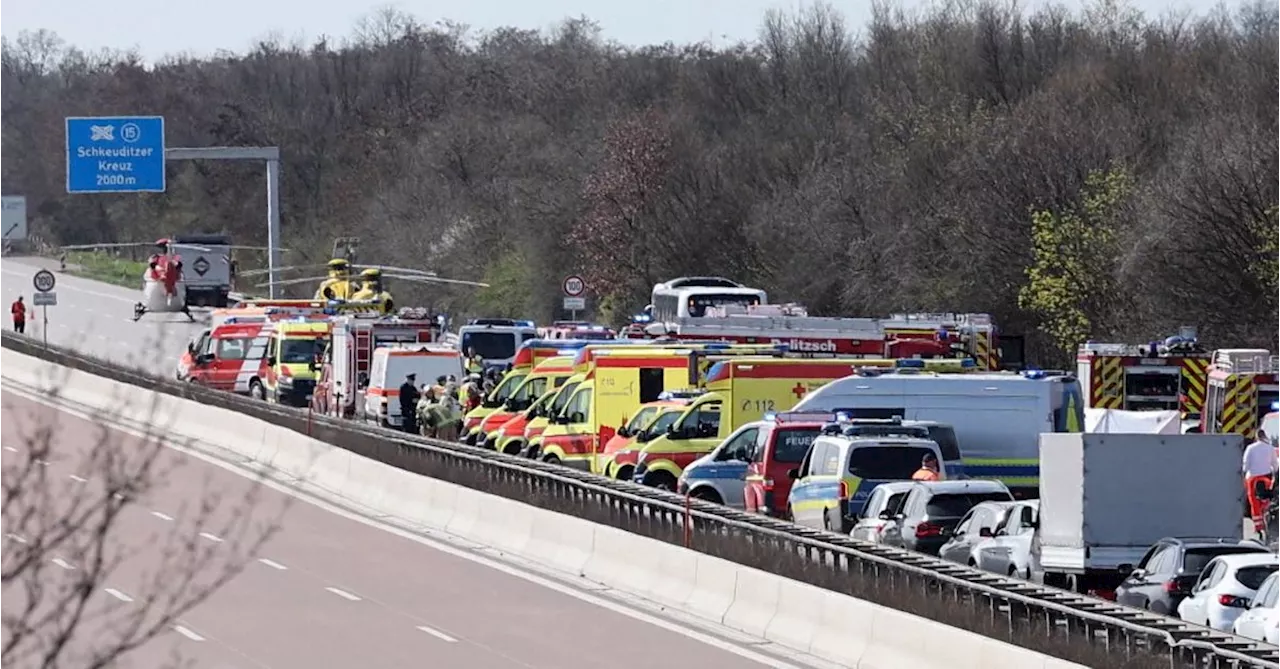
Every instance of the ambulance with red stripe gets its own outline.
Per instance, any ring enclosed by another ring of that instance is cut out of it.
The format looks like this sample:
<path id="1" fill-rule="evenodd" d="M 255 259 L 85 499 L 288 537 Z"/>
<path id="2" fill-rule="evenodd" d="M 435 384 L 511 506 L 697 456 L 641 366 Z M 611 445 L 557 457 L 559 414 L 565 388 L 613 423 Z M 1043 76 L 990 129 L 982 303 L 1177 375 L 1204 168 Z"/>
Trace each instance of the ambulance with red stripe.
<path id="1" fill-rule="evenodd" d="M 804 307 L 793 305 L 755 305 L 707 308 L 706 315 L 653 323 L 645 327 L 652 336 L 669 336 L 682 340 L 715 340 L 751 344 L 787 345 L 791 353 L 813 357 L 916 358 L 971 358 L 980 370 L 1001 369 L 1000 341 L 992 318 L 986 314 L 927 313 L 919 314 L 898 314 L 883 319 L 863 318 L 810 317 Z"/>
<path id="2" fill-rule="evenodd" d="M 516 352 L 512 364 L 512 369 L 508 371 L 483 400 L 480 405 L 467 413 L 460 434 L 461 440 L 470 445 L 477 445 L 485 443 L 481 438 L 481 425 L 487 417 L 501 408 L 537 365 L 551 358 L 566 355 L 572 355 L 582 348 L 594 342 L 586 340 L 555 340 L 533 339 L 524 342 Z"/>
<path id="3" fill-rule="evenodd" d="M 439 376 L 461 378 L 463 374 L 462 354 L 456 347 L 448 344 L 400 344 L 378 347 L 373 352 L 363 410 L 363 418 L 383 426 L 399 428 L 404 424 L 399 400 L 401 384 L 405 383 L 409 374 L 414 374 L 417 386 L 434 385 Z"/>
<path id="4" fill-rule="evenodd" d="M 525 411 L 549 390 L 557 389 L 574 373 L 574 356 L 563 355 L 543 360 L 530 370 L 521 382 L 501 406 L 495 409 L 481 420 L 478 430 L 477 445 L 496 450 L 498 440 L 505 434 L 522 434 L 527 421 L 521 420 Z M 517 423 L 508 428 L 506 424 L 513 421 Z M 508 444 L 508 448 L 515 448 L 512 444 Z M 518 452 L 518 447 L 512 453 Z"/>
<path id="5" fill-rule="evenodd" d="M 786 349 L 772 346 L 735 346 L 718 342 L 692 346 L 683 343 L 648 347 L 626 346 L 588 346 L 581 350 L 575 360 L 575 373 L 581 375 L 580 382 L 560 413 L 551 417 L 549 426 L 541 436 L 538 457 L 544 461 L 563 464 L 589 471 L 595 470 L 598 453 L 640 405 L 657 400 L 664 393 L 687 388 L 698 383 L 712 361 L 731 356 L 783 355 Z"/>
<path id="6" fill-rule="evenodd" d="M 242 394 L 258 393 L 257 397 L 265 397 L 262 384 L 266 371 L 265 353 L 275 324 L 268 320 L 253 319 L 246 323 L 229 317 L 220 325 L 204 332 L 189 344 L 187 353 L 179 364 L 177 375 L 178 379 L 215 389 Z"/>
<path id="7" fill-rule="evenodd" d="M 714 448 L 736 430 L 749 422 L 761 419 L 767 412 L 787 412 L 809 393 L 835 380 L 851 376 L 868 367 L 913 366 L 937 371 L 962 372 L 977 370 L 977 365 L 970 359 L 936 360 L 745 358 L 718 361 L 710 368 L 704 385 L 707 393 L 697 398 L 674 423 L 667 433 L 648 443 L 638 454 L 632 480 L 642 484 L 674 491 L 685 467 Z"/>

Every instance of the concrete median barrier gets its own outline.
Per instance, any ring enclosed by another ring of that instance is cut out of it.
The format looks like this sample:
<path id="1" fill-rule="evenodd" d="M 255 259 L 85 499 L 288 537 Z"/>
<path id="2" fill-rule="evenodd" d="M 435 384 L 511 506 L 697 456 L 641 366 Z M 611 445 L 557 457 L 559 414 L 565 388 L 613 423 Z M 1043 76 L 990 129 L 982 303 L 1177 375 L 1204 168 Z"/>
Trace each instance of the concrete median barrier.
<path id="1" fill-rule="evenodd" d="M 995 668 L 1074 669 L 1082 667 L 989 638 L 652 539 L 442 481 L 424 478 L 337 448 L 279 426 L 221 409 L 143 390 L 77 371 L 58 369 L 63 398 L 68 405 L 88 411 L 117 412 L 126 420 L 155 423 L 171 437 L 195 440 L 215 455 L 249 460 L 298 480 L 299 488 L 328 498 L 341 497 L 354 508 L 397 519 L 398 524 L 445 532 L 653 602 L 840 665 L 862 669 L 962 669 Z M 50 364 L 5 349 L 0 374 L 28 389 L 49 387 Z M 121 397 L 131 401 L 122 411 Z"/>

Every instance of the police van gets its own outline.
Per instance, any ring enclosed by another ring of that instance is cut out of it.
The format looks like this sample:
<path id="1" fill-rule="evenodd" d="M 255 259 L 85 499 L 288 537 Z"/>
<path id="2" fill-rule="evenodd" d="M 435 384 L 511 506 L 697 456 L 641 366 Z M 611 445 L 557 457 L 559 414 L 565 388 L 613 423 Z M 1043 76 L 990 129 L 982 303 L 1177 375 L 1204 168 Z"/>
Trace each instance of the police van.
<path id="1" fill-rule="evenodd" d="M 853 418 L 901 418 L 905 421 L 928 421 L 952 426 L 962 456 L 964 474 L 970 478 L 996 479 L 1004 482 L 1017 497 L 1035 496 L 1039 483 L 1039 433 L 1083 432 L 1084 420 L 1083 402 L 1080 383 L 1072 376 L 1061 373 L 1034 371 L 950 375 L 925 372 L 909 373 L 865 369 L 810 392 L 791 411 L 846 413 Z"/>

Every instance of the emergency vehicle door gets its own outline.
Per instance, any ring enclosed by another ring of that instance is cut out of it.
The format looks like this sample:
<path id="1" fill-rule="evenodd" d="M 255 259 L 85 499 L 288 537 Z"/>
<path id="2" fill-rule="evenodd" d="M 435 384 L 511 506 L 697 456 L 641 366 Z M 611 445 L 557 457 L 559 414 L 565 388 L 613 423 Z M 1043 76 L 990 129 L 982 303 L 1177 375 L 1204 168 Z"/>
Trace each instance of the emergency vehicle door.
<path id="1" fill-rule="evenodd" d="M 244 365 L 249 362 L 246 358 L 252 346 L 253 338 L 249 337 L 238 337 L 234 338 L 222 338 L 214 340 L 215 345 L 214 358 L 207 366 L 209 371 L 208 382 L 211 387 L 224 390 L 235 391 L 236 383 Z"/>
<path id="2" fill-rule="evenodd" d="M 205 329 L 198 335 L 192 338 L 188 343 L 187 353 L 183 357 L 182 363 L 186 366 L 185 373 L 192 381 L 203 384 L 207 382 L 208 361 L 201 365 L 197 365 L 197 360 L 209 353 L 211 329 Z"/>
<path id="3" fill-rule="evenodd" d="M 577 390 L 566 406 L 562 414 L 564 423 L 566 427 L 567 444 L 564 450 L 566 454 L 592 454 L 592 441 L 596 435 L 591 423 L 591 401 L 593 389 L 589 387 Z"/>

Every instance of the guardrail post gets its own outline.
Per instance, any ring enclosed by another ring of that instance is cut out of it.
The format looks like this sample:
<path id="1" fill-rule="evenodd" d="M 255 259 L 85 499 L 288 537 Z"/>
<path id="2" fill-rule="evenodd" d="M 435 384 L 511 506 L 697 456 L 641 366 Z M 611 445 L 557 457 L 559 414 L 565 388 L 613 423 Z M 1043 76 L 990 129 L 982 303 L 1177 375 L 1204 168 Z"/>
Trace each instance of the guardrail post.
<path id="1" fill-rule="evenodd" d="M 685 498 L 683 521 L 683 536 L 685 548 L 691 548 L 691 538 L 692 534 L 691 519 L 691 496 L 686 493 Z"/>

